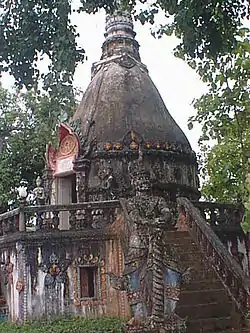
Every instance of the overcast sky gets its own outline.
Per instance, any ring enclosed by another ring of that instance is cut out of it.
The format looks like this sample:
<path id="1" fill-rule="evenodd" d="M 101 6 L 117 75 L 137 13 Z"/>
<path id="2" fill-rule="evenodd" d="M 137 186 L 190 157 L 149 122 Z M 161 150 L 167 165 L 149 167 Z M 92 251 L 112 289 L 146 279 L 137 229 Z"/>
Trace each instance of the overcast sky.
<path id="1" fill-rule="evenodd" d="M 201 96 L 206 90 L 206 86 L 200 81 L 198 75 L 184 62 L 173 55 L 173 49 L 177 43 L 176 37 L 164 37 L 158 40 L 153 38 L 150 32 L 150 25 L 143 26 L 139 23 L 135 23 L 136 38 L 140 45 L 140 51 L 142 62 L 148 67 L 149 73 L 160 93 L 170 113 L 185 133 L 187 136 L 194 150 L 198 151 L 198 141 L 200 133 L 200 129 L 197 124 L 190 132 L 187 127 L 188 118 L 196 112 L 191 104 L 194 98 Z M 92 63 L 98 61 L 101 55 L 101 46 L 104 40 L 105 20 L 105 13 L 103 12 L 94 15 L 82 14 L 73 14 L 72 19 L 73 23 L 77 25 L 80 36 L 78 41 L 84 48 L 89 59 L 77 68 L 75 76 L 75 85 L 84 91 L 87 87 L 90 81 L 90 72 Z M 2 81 L 4 87 L 9 88 L 14 82 L 5 74 Z"/>

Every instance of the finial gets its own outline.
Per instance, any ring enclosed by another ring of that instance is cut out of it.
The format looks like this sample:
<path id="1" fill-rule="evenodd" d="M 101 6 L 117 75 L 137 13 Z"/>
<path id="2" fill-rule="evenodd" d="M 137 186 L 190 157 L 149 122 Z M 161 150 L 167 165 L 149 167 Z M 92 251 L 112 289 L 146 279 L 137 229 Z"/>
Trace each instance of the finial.
<path id="1" fill-rule="evenodd" d="M 116 9 L 112 15 L 107 15 L 106 20 L 106 31 L 104 35 L 106 39 L 102 47 L 103 52 L 102 59 L 108 58 L 114 55 L 121 55 L 125 53 L 140 61 L 139 49 L 139 45 L 135 38 L 136 34 L 133 29 L 134 27 L 132 17 L 129 11 L 125 10 L 123 4 L 122 0 L 116 0 Z"/>

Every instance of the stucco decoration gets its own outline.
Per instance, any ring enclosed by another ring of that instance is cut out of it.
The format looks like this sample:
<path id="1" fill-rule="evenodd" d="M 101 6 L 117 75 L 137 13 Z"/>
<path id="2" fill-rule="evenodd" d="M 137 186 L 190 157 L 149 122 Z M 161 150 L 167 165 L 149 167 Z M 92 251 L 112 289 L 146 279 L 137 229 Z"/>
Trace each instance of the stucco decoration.
<path id="1" fill-rule="evenodd" d="M 45 203 L 45 193 L 43 185 L 43 181 L 41 177 L 39 175 L 36 180 L 36 186 L 33 192 L 35 199 L 35 203 L 38 205 L 44 205 Z"/>
<path id="2" fill-rule="evenodd" d="M 13 276 L 14 264 L 10 262 L 10 257 L 8 257 L 4 265 L 3 271 L 4 273 L 4 284 L 7 285 L 9 284 L 13 284 Z"/>
<path id="3" fill-rule="evenodd" d="M 65 124 L 61 124 L 59 130 L 58 134 L 59 138 L 59 144 L 58 148 L 54 148 L 50 143 L 48 146 L 46 154 L 46 160 L 48 168 L 53 171 L 53 176 L 58 176 L 65 175 L 73 173 L 73 162 L 78 155 L 80 147 L 80 141 L 77 135 L 75 134 L 70 126 Z"/>
<path id="4" fill-rule="evenodd" d="M 176 208 L 174 203 L 152 194 L 152 182 L 149 171 L 146 170 L 142 156 L 138 160 L 130 165 L 131 181 L 135 191 L 135 196 L 122 201 L 123 209 L 126 215 L 127 227 L 128 232 L 125 236 L 126 240 L 124 243 L 125 261 L 125 268 L 122 277 L 118 277 L 113 274 L 109 274 L 114 288 L 127 291 L 127 297 L 131 308 L 132 316 L 131 320 L 125 325 L 125 332 L 151 332 L 155 329 L 160 329 L 164 332 L 185 332 L 186 328 L 186 324 L 184 319 L 178 317 L 175 313 L 176 305 L 179 298 L 180 288 L 185 276 L 189 274 L 189 269 L 181 267 L 173 252 L 165 246 L 164 235 L 164 230 L 174 230 L 176 221 Z"/>
<path id="5" fill-rule="evenodd" d="M 130 69 L 136 65 L 136 63 L 135 59 L 130 56 L 126 54 L 123 55 L 114 61 L 117 63 L 121 66 L 126 68 L 129 69 Z"/>
<path id="6" fill-rule="evenodd" d="M 63 313 L 64 304 L 68 300 L 65 300 L 63 295 L 66 295 L 66 290 L 68 286 L 68 282 L 67 269 L 71 261 L 67 259 L 63 260 L 59 260 L 59 257 L 54 253 L 52 253 L 49 258 L 48 262 L 43 263 L 40 267 L 46 274 L 44 281 L 45 305 L 45 312 L 47 316 L 53 315 L 57 315 Z"/>
<path id="7" fill-rule="evenodd" d="M 23 290 L 24 291 L 25 286 L 24 281 L 23 279 L 19 278 L 16 283 L 16 289 L 20 294 Z"/>
<path id="8" fill-rule="evenodd" d="M 54 253 L 52 253 L 49 258 L 49 262 L 41 265 L 41 269 L 46 273 L 47 273 L 45 279 L 45 286 L 50 286 L 54 287 L 57 283 L 65 283 L 66 271 L 69 265 L 69 261 L 67 260 L 63 261 L 59 261 L 59 260 L 58 256 Z"/>
<path id="9" fill-rule="evenodd" d="M 99 160 L 95 165 L 95 166 L 97 170 L 97 175 L 100 182 L 100 190 L 103 191 L 103 196 L 104 194 L 103 200 L 111 200 L 116 199 L 116 195 L 117 183 L 113 168 L 110 160 L 106 160 L 103 159 Z"/>

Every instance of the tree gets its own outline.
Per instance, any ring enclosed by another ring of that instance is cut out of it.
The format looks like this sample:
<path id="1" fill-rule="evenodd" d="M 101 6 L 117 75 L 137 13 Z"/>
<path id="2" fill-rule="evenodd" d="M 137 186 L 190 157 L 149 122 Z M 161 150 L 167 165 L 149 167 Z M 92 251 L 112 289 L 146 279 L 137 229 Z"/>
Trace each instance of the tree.
<path id="1" fill-rule="evenodd" d="M 31 91 L 26 93 L 16 91 L 13 93 L 7 91 L 0 86 L 0 179 L 0 210 L 5 210 L 8 206 L 8 201 L 16 198 L 16 189 L 20 184 L 24 180 L 31 189 L 33 187 L 36 176 L 41 174 L 45 164 L 45 154 L 46 144 L 56 139 L 56 126 L 61 120 L 61 103 L 57 104 L 57 99 L 53 99 L 47 95 L 38 96 Z M 72 104 L 68 109 L 70 115 L 76 104 Z"/>
<path id="2" fill-rule="evenodd" d="M 177 54 L 184 58 L 195 58 L 214 57 L 231 51 L 236 42 L 235 34 L 243 18 L 249 16 L 249 5 L 247 0 L 214 0 L 210 1 L 190 0 L 160 0 L 150 1 L 150 5 L 144 0 L 140 0 L 141 5 L 147 3 L 147 9 L 135 10 L 136 0 L 80 0 L 78 8 L 76 2 L 71 0 L 51 0 L 47 1 L 37 0 L 2 0 L 0 6 L 0 71 L 9 71 L 15 78 L 17 84 L 28 88 L 35 87 L 39 78 L 43 79 L 44 87 L 52 94 L 61 94 L 65 89 L 69 90 L 72 85 L 74 71 L 77 64 L 84 60 L 84 50 L 77 46 L 76 40 L 78 36 L 75 27 L 69 19 L 74 7 L 79 12 L 94 13 L 103 8 L 108 12 L 112 12 L 119 7 L 131 11 L 143 24 L 147 21 L 154 23 L 155 15 L 161 10 L 165 11 L 166 23 L 155 33 L 159 36 L 165 33 L 170 34 L 174 33 L 181 38 L 180 43 L 176 50 Z M 43 75 L 38 68 L 39 59 L 46 57 L 50 60 L 49 74 Z"/>
<path id="3" fill-rule="evenodd" d="M 209 91 L 193 103 L 197 111 L 197 115 L 191 118 L 189 126 L 191 128 L 194 121 L 202 124 L 202 135 L 200 139 L 200 144 L 202 149 L 204 161 L 202 171 L 204 182 L 202 190 L 205 197 L 209 199 L 214 199 L 221 202 L 243 202 L 246 191 L 245 186 L 245 179 L 248 168 L 247 157 L 250 147 L 250 105 L 249 101 L 250 91 L 250 35 L 248 29 L 241 29 L 238 34 L 238 40 L 235 47 L 230 54 L 218 58 L 216 62 L 211 60 L 207 60 L 198 64 L 197 68 L 204 81 L 209 84 Z M 208 142 L 212 140 L 215 144 L 211 148 Z"/>

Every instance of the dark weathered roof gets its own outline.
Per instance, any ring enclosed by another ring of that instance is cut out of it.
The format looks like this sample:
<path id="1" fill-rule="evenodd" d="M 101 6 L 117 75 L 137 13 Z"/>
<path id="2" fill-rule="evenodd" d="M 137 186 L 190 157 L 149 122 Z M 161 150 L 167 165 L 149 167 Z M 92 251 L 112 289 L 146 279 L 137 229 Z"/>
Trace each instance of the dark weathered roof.
<path id="1" fill-rule="evenodd" d="M 89 141 L 95 138 L 97 139 L 97 145 L 108 143 L 114 144 L 117 142 L 123 142 L 123 138 L 131 134 L 133 140 L 137 133 L 137 145 L 142 138 L 147 142 L 154 144 L 158 142 L 171 144 L 179 144 L 190 149 L 190 145 L 186 137 L 168 112 L 162 99 L 158 91 L 149 76 L 146 67 L 140 62 L 139 45 L 135 39 L 135 33 L 133 29 L 133 22 L 130 14 L 119 11 L 111 16 L 107 16 L 106 23 L 106 27 L 105 40 L 102 47 L 102 54 L 101 61 L 93 65 L 92 80 L 84 95 L 81 103 L 74 116 L 74 120 L 80 119 L 82 122 L 83 137 L 88 134 Z M 90 129 L 90 123 L 94 125 Z"/>
<path id="2" fill-rule="evenodd" d="M 191 147 L 186 137 L 169 113 L 158 91 L 144 67 L 139 62 L 135 62 L 134 66 L 130 68 L 125 67 L 114 61 L 108 63 L 103 64 L 92 80 L 84 95 L 82 100 L 74 116 L 74 120 L 81 119 L 83 127 L 83 135 L 85 135 L 90 122 L 94 121 L 95 125 L 90 133 L 91 138 L 96 137 L 98 143 L 113 142 L 120 141 L 130 130 L 138 133 L 147 141 L 177 142 L 185 146 Z"/>

